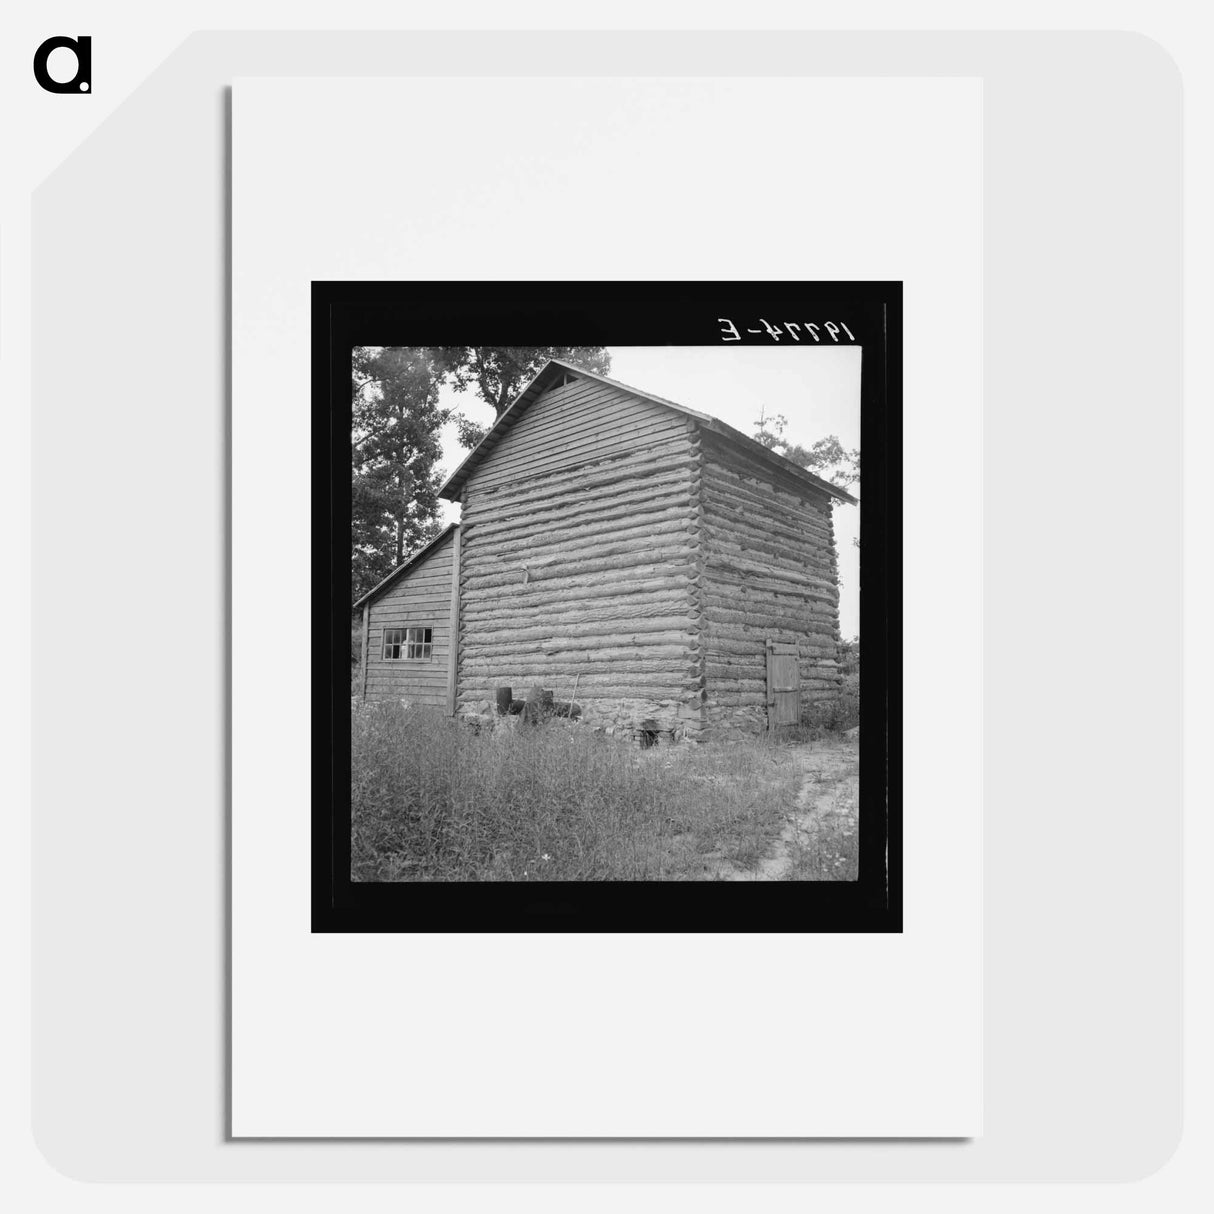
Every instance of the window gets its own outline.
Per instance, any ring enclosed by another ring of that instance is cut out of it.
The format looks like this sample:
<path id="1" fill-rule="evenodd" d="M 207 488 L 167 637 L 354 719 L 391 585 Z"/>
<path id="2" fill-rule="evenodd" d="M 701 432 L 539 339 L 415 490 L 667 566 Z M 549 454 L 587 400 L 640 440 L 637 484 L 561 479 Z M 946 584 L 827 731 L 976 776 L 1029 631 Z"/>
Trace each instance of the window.
<path id="1" fill-rule="evenodd" d="M 432 658 L 432 628 L 410 627 L 408 628 L 389 628 L 384 631 L 383 654 L 384 660 L 428 660 Z"/>

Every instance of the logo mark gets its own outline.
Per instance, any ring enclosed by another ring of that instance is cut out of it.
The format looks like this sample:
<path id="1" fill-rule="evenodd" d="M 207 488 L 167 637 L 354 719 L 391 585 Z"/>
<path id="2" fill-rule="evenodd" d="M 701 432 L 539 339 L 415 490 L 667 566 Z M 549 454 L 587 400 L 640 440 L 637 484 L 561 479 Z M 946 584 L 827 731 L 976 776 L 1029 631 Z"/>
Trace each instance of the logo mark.
<path id="1" fill-rule="evenodd" d="M 63 36 L 47 38 L 36 50 L 33 59 L 33 70 L 36 81 L 45 90 L 52 93 L 66 94 L 71 93 L 79 94 L 91 92 L 91 36 L 79 36 L 75 39 Z M 72 52 L 76 59 L 77 69 L 73 79 L 63 82 L 57 81 L 50 76 L 47 66 L 51 53 L 59 49 L 66 49 Z"/>

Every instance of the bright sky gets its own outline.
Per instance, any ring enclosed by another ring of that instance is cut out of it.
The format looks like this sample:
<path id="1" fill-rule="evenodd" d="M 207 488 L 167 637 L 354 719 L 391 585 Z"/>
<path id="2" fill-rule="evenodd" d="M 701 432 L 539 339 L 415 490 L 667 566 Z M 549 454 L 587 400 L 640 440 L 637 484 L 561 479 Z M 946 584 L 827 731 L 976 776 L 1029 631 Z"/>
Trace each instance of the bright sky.
<path id="1" fill-rule="evenodd" d="M 611 347 L 611 378 L 713 416 L 751 436 L 761 409 L 769 416 L 783 414 L 788 420 L 784 437 L 805 447 L 828 435 L 835 435 L 847 449 L 860 447 L 860 348 L 853 346 L 830 347 L 725 345 L 706 347 Z M 836 505 L 834 512 L 836 541 L 840 560 L 840 611 L 842 636 L 853 637 L 859 634 L 859 551 L 852 542 L 859 534 L 859 507 Z M 492 420 L 492 410 L 470 391 L 458 395 L 445 390 L 442 404 L 457 404 L 469 418 L 487 426 Z M 453 425 L 442 430 L 444 475 L 453 471 L 467 451 L 458 444 Z M 443 502 L 443 522 L 458 520 L 458 505 Z"/>

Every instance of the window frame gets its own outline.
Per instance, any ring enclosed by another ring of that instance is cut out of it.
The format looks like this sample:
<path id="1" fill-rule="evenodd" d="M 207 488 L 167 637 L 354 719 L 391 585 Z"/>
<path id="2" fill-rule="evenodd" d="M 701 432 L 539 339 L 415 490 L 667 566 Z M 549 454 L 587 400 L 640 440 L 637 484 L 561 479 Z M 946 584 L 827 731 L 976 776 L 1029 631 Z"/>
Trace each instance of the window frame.
<path id="1" fill-rule="evenodd" d="M 433 662 L 434 625 L 407 625 L 384 628 L 381 643 L 381 660 L 391 662 L 403 661 L 412 662 Z M 390 649 L 397 651 L 390 653 Z"/>

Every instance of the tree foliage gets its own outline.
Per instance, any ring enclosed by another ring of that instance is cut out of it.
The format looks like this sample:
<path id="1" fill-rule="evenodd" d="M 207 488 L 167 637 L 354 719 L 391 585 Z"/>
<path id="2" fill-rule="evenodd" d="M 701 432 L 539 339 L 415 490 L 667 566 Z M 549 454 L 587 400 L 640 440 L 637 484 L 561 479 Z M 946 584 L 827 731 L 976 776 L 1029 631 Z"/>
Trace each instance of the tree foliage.
<path id="1" fill-rule="evenodd" d="M 480 399 L 493 408 L 495 418 L 501 415 L 527 383 L 553 358 L 572 363 L 600 374 L 609 374 L 611 358 L 605 348 L 596 346 L 554 347 L 456 347 L 444 349 L 443 356 L 449 370 L 452 385 L 459 393 L 473 387 Z M 480 441 L 487 429 L 461 417 L 457 421 L 461 443 L 469 448 Z"/>
<path id="2" fill-rule="evenodd" d="M 847 450 L 836 435 L 828 435 L 807 448 L 784 437 L 788 422 L 786 416 L 778 414 L 768 417 L 762 409 L 756 422 L 754 436 L 757 441 L 841 488 L 851 491 L 858 490 L 860 478 L 860 448 Z M 859 538 L 852 538 L 853 545 L 859 548 Z"/>
<path id="3" fill-rule="evenodd" d="M 806 447 L 786 439 L 787 418 L 779 413 L 770 417 L 762 410 L 756 423 L 754 438 L 765 446 L 838 486 L 849 491 L 859 484 L 860 478 L 860 449 L 845 449 L 837 436 L 829 435 Z"/>
<path id="4" fill-rule="evenodd" d="M 601 347 L 355 347 L 352 358 L 352 434 L 351 562 L 354 599 L 360 597 L 440 531 L 441 427 L 453 422 L 461 446 L 473 448 L 488 430 L 442 401 L 444 386 L 461 393 L 470 388 L 499 416 L 530 379 L 553 357 L 605 374 L 610 368 L 609 354 Z"/>
<path id="5" fill-rule="evenodd" d="M 453 411 L 439 406 L 439 391 L 445 369 L 440 354 L 427 348 L 355 348 L 352 361 L 352 572 L 354 597 L 358 598 L 395 568 L 409 552 L 432 538 L 439 529 L 439 489 L 442 478 L 437 468 L 442 452 L 438 433 Z"/>

